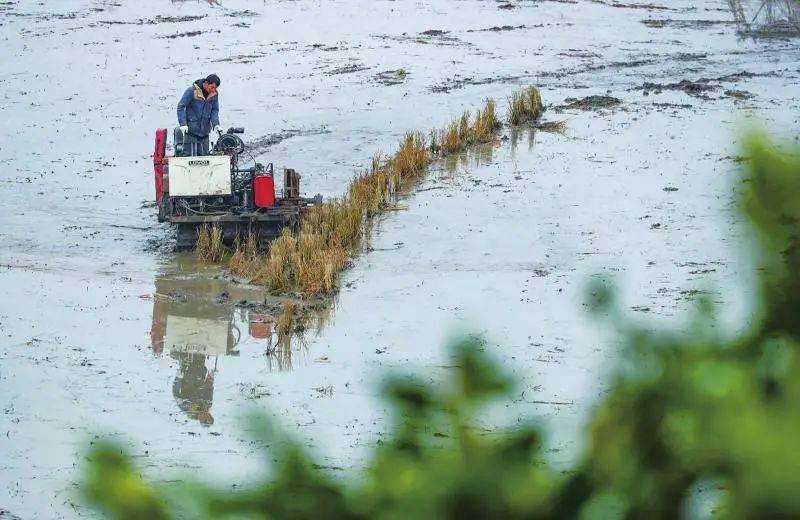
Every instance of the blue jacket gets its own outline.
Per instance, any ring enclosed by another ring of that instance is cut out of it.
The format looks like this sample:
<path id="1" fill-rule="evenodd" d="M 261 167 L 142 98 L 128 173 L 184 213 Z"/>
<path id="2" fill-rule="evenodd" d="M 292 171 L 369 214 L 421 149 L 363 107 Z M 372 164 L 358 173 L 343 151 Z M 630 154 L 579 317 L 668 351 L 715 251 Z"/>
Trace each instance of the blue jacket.
<path id="1" fill-rule="evenodd" d="M 188 126 L 188 133 L 199 138 L 203 138 L 209 135 L 213 127 L 219 124 L 219 103 L 217 94 L 209 94 L 207 98 L 204 95 L 202 87 L 203 80 L 201 79 L 196 81 L 185 91 L 178 104 L 177 109 L 177 114 L 179 126 Z"/>

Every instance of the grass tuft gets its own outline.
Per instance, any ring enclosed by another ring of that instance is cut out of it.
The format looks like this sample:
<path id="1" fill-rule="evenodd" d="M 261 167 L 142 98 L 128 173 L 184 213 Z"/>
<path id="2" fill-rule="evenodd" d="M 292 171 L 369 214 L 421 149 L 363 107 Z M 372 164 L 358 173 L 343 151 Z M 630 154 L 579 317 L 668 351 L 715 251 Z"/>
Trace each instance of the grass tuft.
<path id="1" fill-rule="evenodd" d="M 297 242 L 297 249 L 294 254 L 293 261 L 296 274 L 296 280 L 299 287 L 304 294 L 314 295 L 321 294 L 331 294 L 337 287 L 339 276 L 348 258 L 346 251 L 337 243 L 325 244 L 323 236 L 317 233 L 301 232 Z"/>
<path id="2" fill-rule="evenodd" d="M 391 161 L 391 172 L 400 185 L 405 185 L 409 182 L 418 179 L 421 174 L 424 173 L 430 161 L 427 151 L 427 141 L 424 135 L 418 132 L 408 132 L 401 141 L 400 146 Z"/>
<path id="3" fill-rule="evenodd" d="M 441 144 L 440 149 L 443 154 L 452 154 L 460 151 L 466 146 L 466 134 L 464 139 L 459 131 L 460 125 L 459 120 L 455 120 L 441 132 Z"/>
<path id="4" fill-rule="evenodd" d="M 270 292 L 275 293 L 282 293 L 287 292 L 293 288 L 294 273 L 293 254 L 296 248 L 297 240 L 288 228 L 283 231 L 281 236 L 273 241 L 270 246 L 269 253 L 263 266 L 258 272 L 253 281 L 265 284 Z"/>
<path id="5" fill-rule="evenodd" d="M 540 93 L 535 86 L 531 86 L 523 90 L 515 93 L 508 99 L 508 110 L 507 117 L 509 124 L 516 126 L 531 122 L 536 120 L 541 116 L 543 109 Z"/>
<path id="6" fill-rule="evenodd" d="M 196 244 L 196 251 L 197 257 L 200 261 L 210 263 L 217 263 L 225 256 L 226 249 L 223 243 L 222 231 L 219 226 L 206 224 L 199 228 Z"/>
<path id="7" fill-rule="evenodd" d="M 480 143 L 487 143 L 493 141 L 497 130 L 502 126 L 496 116 L 495 105 L 492 99 L 486 101 L 484 106 L 476 112 L 473 120 L 469 111 L 463 112 L 461 116 L 455 119 L 443 129 L 431 131 L 431 152 L 440 156 L 446 156 L 460 152 L 472 145 Z"/>
<path id="8" fill-rule="evenodd" d="M 258 249 L 258 241 L 255 234 L 249 233 L 243 242 L 238 236 L 234 242 L 233 253 L 229 260 L 228 266 L 230 271 L 234 276 L 247 279 L 249 281 L 256 277 L 261 261 Z"/>

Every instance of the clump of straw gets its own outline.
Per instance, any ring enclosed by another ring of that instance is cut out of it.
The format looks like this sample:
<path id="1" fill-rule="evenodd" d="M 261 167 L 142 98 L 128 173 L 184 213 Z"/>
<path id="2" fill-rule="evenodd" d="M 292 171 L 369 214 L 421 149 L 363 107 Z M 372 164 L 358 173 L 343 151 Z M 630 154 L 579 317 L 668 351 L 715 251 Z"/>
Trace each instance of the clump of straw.
<path id="1" fill-rule="evenodd" d="M 537 120 L 541 116 L 543 109 L 540 93 L 536 87 L 531 86 L 523 90 L 515 93 L 508 99 L 509 108 L 507 116 L 508 122 L 512 125 L 520 125 Z"/>
<path id="2" fill-rule="evenodd" d="M 197 257 L 201 262 L 214 263 L 219 262 L 223 257 L 225 253 L 225 249 L 223 241 L 222 229 L 218 226 L 205 224 L 199 229 L 196 244 L 196 251 Z"/>

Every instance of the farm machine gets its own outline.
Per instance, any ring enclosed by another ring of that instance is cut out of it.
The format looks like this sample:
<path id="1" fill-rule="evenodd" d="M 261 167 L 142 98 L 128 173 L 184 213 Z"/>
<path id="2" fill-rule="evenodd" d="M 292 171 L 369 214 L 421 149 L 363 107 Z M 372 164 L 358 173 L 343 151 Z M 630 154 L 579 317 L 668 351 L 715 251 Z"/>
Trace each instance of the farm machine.
<path id="1" fill-rule="evenodd" d="M 220 133 L 209 155 L 190 155 L 182 131 L 176 127 L 173 136 L 173 156 L 167 156 L 167 129 L 157 129 L 155 136 L 154 164 L 155 196 L 159 221 L 166 221 L 177 227 L 177 249 L 186 249 L 194 247 L 200 229 L 204 226 L 217 226 L 222 232 L 223 241 L 230 245 L 237 237 L 256 236 L 260 247 L 264 248 L 286 228 L 296 229 L 304 212 L 321 202 L 321 196 L 306 198 L 300 196 L 300 176 L 294 169 L 284 168 L 282 174 L 283 189 L 279 197 L 276 193 L 275 173 L 272 163 L 264 165 L 255 160 L 238 134 L 244 133 L 244 128 L 233 128 Z M 251 164 L 244 168 L 243 163 L 249 157 Z"/>

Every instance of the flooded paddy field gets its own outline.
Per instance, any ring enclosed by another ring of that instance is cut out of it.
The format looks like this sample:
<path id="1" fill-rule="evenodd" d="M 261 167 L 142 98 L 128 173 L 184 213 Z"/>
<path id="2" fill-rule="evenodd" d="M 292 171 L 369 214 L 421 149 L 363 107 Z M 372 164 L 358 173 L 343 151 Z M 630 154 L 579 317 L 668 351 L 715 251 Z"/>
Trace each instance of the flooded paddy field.
<path id="1" fill-rule="evenodd" d="M 243 481 L 262 470 L 261 445 L 248 437 L 245 416 L 264 410 L 318 454 L 332 473 L 355 467 L 383 436 L 388 416 L 379 394 L 379 379 L 389 371 L 418 371 L 438 380 L 452 368 L 445 344 L 461 332 L 483 334 L 489 350 L 521 380 L 518 398 L 485 427 L 491 431 L 517 416 L 535 418 L 547 432 L 547 454 L 566 469 L 582 447 L 579 429 L 600 394 L 618 348 L 608 326 L 591 321 L 585 309 L 587 283 L 595 276 L 613 276 L 631 318 L 662 327 L 678 324 L 699 296 L 707 295 L 720 306 L 723 321 L 745 324 L 753 264 L 739 253 L 747 244 L 734 207 L 742 160 L 737 143 L 744 127 L 757 123 L 784 140 L 797 140 L 800 48 L 789 25 L 757 19 L 759 3 L 697 2 L 526 1 L 354 2 L 150 2 L 145 10 L 133 2 L 60 2 L 46 6 L 22 0 L 0 3 L 1 79 L 0 269 L 0 517 L 61 518 L 92 516 L 76 498 L 83 454 L 95 435 L 121 435 L 147 473 L 170 479 L 186 474 Z M 222 268 L 198 264 L 190 253 L 173 253 L 169 227 L 155 222 L 151 155 L 155 128 L 174 126 L 177 97 L 190 82 L 213 71 L 221 77 L 221 124 L 244 127 L 261 160 L 301 171 L 303 193 L 336 197 L 376 151 L 392 152 L 403 132 L 437 127 L 492 96 L 504 112 L 506 97 L 523 86 L 538 85 L 547 108 L 544 120 L 565 122 L 564 133 L 504 129 L 498 142 L 435 165 L 399 208 L 376 221 L 363 254 L 355 259 L 333 304 L 310 316 L 303 334 L 279 336 L 267 315 L 272 303 L 262 288 L 236 283 Z"/>

